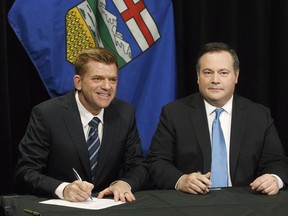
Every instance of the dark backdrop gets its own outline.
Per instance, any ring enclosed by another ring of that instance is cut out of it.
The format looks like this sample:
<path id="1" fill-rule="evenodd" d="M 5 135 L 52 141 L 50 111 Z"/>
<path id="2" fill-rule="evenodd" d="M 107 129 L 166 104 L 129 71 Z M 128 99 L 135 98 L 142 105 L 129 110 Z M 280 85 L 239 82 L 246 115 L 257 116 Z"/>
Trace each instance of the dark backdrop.
<path id="1" fill-rule="evenodd" d="M 240 77 L 236 89 L 237 93 L 270 107 L 279 133 L 285 148 L 286 154 L 288 153 L 288 130 L 286 124 L 288 120 L 287 103 L 288 83 L 288 41 L 288 0 L 282 0 L 180 0 L 173 0 L 174 7 L 178 72 L 178 97 L 183 97 L 198 90 L 196 79 L 195 60 L 198 51 L 206 42 L 221 41 L 230 44 L 238 53 L 240 60 Z M 17 155 L 17 146 L 25 131 L 31 109 L 35 105 L 49 98 L 47 93 L 35 69 L 25 51 L 7 22 L 7 14 L 14 0 L 0 0 L 0 75 L 0 105 L 1 109 L 0 132 L 1 136 L 0 165 L 0 194 L 13 193 L 12 183 L 13 179 L 13 170 Z"/>

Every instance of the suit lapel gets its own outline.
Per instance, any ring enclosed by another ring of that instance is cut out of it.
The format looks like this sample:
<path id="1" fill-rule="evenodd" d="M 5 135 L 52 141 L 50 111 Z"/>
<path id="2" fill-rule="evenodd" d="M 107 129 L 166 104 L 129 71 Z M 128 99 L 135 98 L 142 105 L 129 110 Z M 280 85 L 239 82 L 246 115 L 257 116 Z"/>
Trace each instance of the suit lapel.
<path id="1" fill-rule="evenodd" d="M 192 99 L 191 104 L 189 104 L 193 107 L 191 110 L 191 119 L 193 126 L 195 129 L 197 140 L 202 152 L 204 161 L 204 172 L 206 172 L 210 171 L 211 167 L 211 146 L 209 130 L 208 126 L 208 122 L 206 114 L 204 102 L 202 97 L 201 97 L 199 93 L 198 96 Z"/>
<path id="2" fill-rule="evenodd" d="M 238 96 L 234 96 L 233 106 L 232 111 L 231 133 L 230 138 L 230 174 L 232 183 L 233 183 L 235 174 L 237 167 L 237 163 L 242 142 L 242 138 L 245 131 L 246 118 L 246 114 L 243 108 L 243 104 L 239 103 L 239 98 L 236 97 Z"/>
<path id="3" fill-rule="evenodd" d="M 78 154 L 80 162 L 89 179 L 92 179 L 90 168 L 90 164 L 87 146 L 84 134 L 80 116 L 78 108 L 76 102 L 75 97 L 75 93 L 74 91 L 69 94 L 69 95 L 64 102 L 64 106 L 65 108 L 70 110 L 72 112 L 65 112 L 63 116 L 69 134 L 70 134 L 72 142 Z"/>
<path id="4" fill-rule="evenodd" d="M 114 115 L 116 115 L 116 111 L 113 111 L 113 102 L 105 109 L 104 116 L 104 125 L 102 141 L 99 156 L 95 177 L 97 179 L 101 178 L 101 175 L 102 171 L 105 167 L 106 162 L 109 158 L 108 157 L 109 151 L 110 153 L 112 142 L 113 144 L 113 140 L 114 134 L 113 136 L 113 131 L 117 131 L 117 123 L 115 120 L 118 118 Z"/>

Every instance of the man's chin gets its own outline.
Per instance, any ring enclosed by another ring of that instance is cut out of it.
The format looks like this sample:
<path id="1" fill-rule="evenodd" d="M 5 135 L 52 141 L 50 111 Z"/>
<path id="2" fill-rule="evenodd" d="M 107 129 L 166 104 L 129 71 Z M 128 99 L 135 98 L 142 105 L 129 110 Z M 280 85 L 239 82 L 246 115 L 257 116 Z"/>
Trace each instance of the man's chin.
<path id="1" fill-rule="evenodd" d="M 110 101 L 103 101 L 99 103 L 98 102 L 99 107 L 104 108 L 106 108 L 111 104 L 112 100 L 108 100 Z"/>
<path id="2" fill-rule="evenodd" d="M 206 101 L 213 106 L 217 107 L 221 107 L 222 105 L 221 101 L 222 103 L 222 98 L 220 97 L 208 97 L 210 98 L 206 98 Z"/>

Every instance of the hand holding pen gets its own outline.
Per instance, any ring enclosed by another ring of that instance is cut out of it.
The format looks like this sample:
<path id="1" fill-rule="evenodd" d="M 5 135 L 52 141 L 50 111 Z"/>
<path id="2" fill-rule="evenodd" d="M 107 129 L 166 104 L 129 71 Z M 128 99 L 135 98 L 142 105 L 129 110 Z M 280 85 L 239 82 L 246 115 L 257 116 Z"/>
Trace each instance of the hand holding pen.
<path id="1" fill-rule="evenodd" d="M 92 200 L 93 200 L 90 194 L 91 194 L 91 192 L 94 187 L 94 185 L 86 181 L 82 181 L 82 179 L 78 173 L 74 168 L 73 171 L 73 172 L 77 180 L 76 180 L 73 182 L 66 185 L 63 191 L 63 195 L 64 199 L 69 201 L 76 202 L 86 201 L 87 199 L 88 198 Z"/>
<path id="2" fill-rule="evenodd" d="M 82 181 L 82 179 L 78 173 L 73 167 L 72 169 L 74 174 L 77 179 L 78 180 Z M 90 194 L 89 197 L 92 201 L 93 199 L 91 195 Z"/>

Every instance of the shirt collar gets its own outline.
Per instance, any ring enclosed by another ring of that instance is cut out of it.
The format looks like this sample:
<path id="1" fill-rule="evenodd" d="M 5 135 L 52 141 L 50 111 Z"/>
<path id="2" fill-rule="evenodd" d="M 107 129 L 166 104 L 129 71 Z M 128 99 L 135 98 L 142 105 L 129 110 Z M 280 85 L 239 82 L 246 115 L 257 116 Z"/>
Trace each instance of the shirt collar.
<path id="1" fill-rule="evenodd" d="M 232 114 L 233 94 L 232 96 L 227 102 L 224 106 L 220 107 L 224 109 L 224 111 L 230 115 Z M 207 116 L 211 115 L 217 107 L 213 106 L 210 104 L 205 100 L 204 99 L 205 109 L 206 107 L 206 112 Z"/>
<path id="2" fill-rule="evenodd" d="M 79 111 L 82 123 L 83 126 L 85 127 L 93 118 L 94 117 L 98 117 L 103 125 L 104 123 L 104 108 L 102 108 L 97 116 L 95 116 L 86 109 L 82 104 L 79 99 L 78 91 L 76 91 L 75 96 L 76 101 Z"/>

